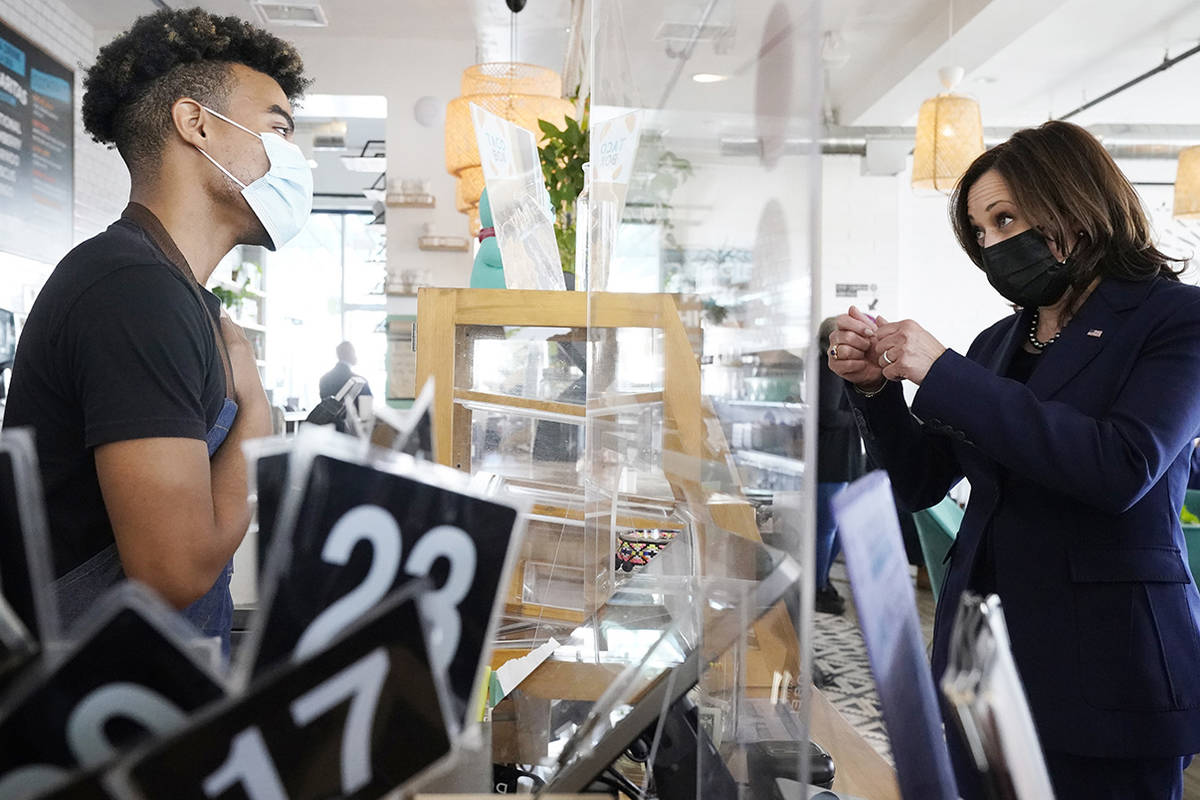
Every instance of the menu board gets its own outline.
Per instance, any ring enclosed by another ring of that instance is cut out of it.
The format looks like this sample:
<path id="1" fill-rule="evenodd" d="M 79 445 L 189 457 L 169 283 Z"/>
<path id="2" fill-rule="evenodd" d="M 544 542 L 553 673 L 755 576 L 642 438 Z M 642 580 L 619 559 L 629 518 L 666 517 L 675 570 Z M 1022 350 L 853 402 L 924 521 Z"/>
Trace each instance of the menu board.
<path id="1" fill-rule="evenodd" d="M 73 235 L 73 192 L 74 74 L 0 20 L 0 249 L 47 263 L 55 262 L 71 247 Z"/>

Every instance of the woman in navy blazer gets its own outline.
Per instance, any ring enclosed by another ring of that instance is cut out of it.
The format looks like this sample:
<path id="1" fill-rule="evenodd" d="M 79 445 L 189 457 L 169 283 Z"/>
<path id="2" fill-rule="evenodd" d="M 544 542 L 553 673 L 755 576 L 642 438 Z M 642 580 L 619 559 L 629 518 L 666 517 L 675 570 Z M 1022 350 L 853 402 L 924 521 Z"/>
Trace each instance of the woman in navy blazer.
<path id="1" fill-rule="evenodd" d="M 1180 283 L 1172 261 L 1154 247 L 1138 196 L 1100 144 L 1081 127 L 1054 121 L 1016 135 L 978 158 L 960 180 L 950 205 L 955 233 L 967 255 L 1019 310 L 979 334 L 965 356 L 947 349 L 913 320 L 893 323 L 850 309 L 832 335 L 827 363 L 853 387 L 848 391 L 868 450 L 888 471 L 896 492 L 912 509 L 932 506 L 964 475 L 972 492 L 938 603 L 932 654 L 934 676 L 940 678 L 946 667 L 950 623 L 964 589 L 1000 595 L 1014 651 L 1058 798 L 1180 798 L 1183 768 L 1200 748 L 1200 595 L 1188 570 L 1180 520 L 1193 440 L 1200 428 L 1200 289 Z M 962 794 L 970 799 L 979 791 L 962 748 L 950 737 Z M 900 380 L 920 385 L 910 409 L 905 405 Z"/>

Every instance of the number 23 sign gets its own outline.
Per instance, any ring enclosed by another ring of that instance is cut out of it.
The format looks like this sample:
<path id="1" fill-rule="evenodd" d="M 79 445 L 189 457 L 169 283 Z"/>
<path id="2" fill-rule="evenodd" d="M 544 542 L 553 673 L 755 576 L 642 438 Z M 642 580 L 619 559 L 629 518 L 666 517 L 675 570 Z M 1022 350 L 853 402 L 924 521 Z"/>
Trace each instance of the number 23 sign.
<path id="1" fill-rule="evenodd" d="M 466 477 L 447 469 L 393 455 L 383 464 L 370 465 L 320 452 L 306 459 L 302 436 L 291 465 L 299 480 L 285 499 L 265 575 L 265 607 L 255 625 L 258 639 L 250 641 L 242 668 L 253 679 L 278 663 L 308 659 L 392 591 L 416 579 L 428 578 L 434 587 L 421 595 L 418 604 L 429 631 L 429 652 L 432 665 L 446 676 L 450 719 L 465 723 L 518 524 L 518 508 L 496 499 L 476 497 L 465 492 Z"/>

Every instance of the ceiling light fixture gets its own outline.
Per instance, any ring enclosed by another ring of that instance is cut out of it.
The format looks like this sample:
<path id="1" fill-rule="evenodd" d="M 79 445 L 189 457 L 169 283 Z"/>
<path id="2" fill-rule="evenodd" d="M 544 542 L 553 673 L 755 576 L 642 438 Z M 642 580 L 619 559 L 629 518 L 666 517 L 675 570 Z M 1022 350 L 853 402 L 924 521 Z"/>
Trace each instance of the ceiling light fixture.
<path id="1" fill-rule="evenodd" d="M 725 74 L 705 73 L 697 73 L 692 76 L 692 80 L 697 83 L 706 84 L 722 82 L 728 80 L 730 76 Z"/>
<path id="2" fill-rule="evenodd" d="M 944 67 L 938 72 L 946 91 L 923 102 L 919 111 L 915 139 L 912 184 L 913 189 L 950 193 L 959 178 L 974 159 L 984 152 L 983 130 L 979 105 L 974 99 L 953 94 L 952 90 L 962 78 L 964 70 L 960 67 Z"/>
<path id="3" fill-rule="evenodd" d="M 916 190 L 949 193 L 971 162 L 985 151 L 981 116 L 978 102 L 971 98 L 953 94 L 954 88 L 962 81 L 965 71 L 961 66 L 945 66 L 937 72 L 945 91 L 923 102 L 919 110 L 913 158 L 912 187 Z M 948 48 L 954 38 L 954 0 L 948 0 L 948 30 L 946 44 Z"/>
<path id="4" fill-rule="evenodd" d="M 451 100 L 446 108 L 445 137 L 446 170 L 458 179 L 456 190 L 456 208 L 469 216 L 469 228 L 476 233 L 478 229 L 478 201 L 485 184 L 470 106 L 475 104 L 534 133 L 540 141 L 543 135 L 538 124 L 542 119 L 561 129 L 565 127 L 565 117 L 574 115 L 574 104 L 560 96 L 562 80 L 556 71 L 540 66 L 511 62 L 493 62 L 474 65 L 463 71 L 460 96 Z"/>

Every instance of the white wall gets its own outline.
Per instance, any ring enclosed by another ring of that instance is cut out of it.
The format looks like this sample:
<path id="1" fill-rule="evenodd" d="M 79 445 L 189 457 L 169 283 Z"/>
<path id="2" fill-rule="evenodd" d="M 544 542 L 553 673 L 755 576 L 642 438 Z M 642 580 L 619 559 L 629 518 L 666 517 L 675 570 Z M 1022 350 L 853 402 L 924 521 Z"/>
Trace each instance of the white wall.
<path id="1" fill-rule="evenodd" d="M 412 110 L 418 98 L 431 94 L 444 104 L 459 94 L 462 70 L 474 63 L 473 31 L 468 20 L 463 20 L 463 40 L 328 39 L 316 34 L 287 34 L 302 54 L 308 74 L 316 80 L 310 91 L 323 94 L 372 94 L 385 96 L 388 102 L 387 145 L 389 178 L 420 178 L 430 180 L 437 204 L 436 210 L 393 208 L 387 209 L 388 269 L 393 275 L 408 269 L 428 269 L 434 286 L 467 286 L 473 261 L 470 253 L 421 252 L 416 245 L 424 223 L 432 221 L 438 234 L 468 236 L 466 216 L 455 210 L 455 179 L 445 171 L 443 123 L 428 128 L 416 123 Z M 374 176 L 366 176 L 365 186 Z"/>
<path id="2" fill-rule="evenodd" d="M 948 212 L 949 197 L 915 195 L 911 188 L 911 172 L 907 170 L 897 176 L 899 245 L 898 251 L 899 293 L 897 309 L 903 317 L 917 321 L 946 346 L 964 354 L 978 332 L 1011 313 L 1013 308 L 990 286 L 983 274 L 963 252 L 952 232 Z"/>
<path id="3" fill-rule="evenodd" d="M 821 222 L 821 283 L 819 305 L 821 319 L 843 313 L 852 304 L 872 313 L 881 313 L 890 318 L 895 315 L 898 303 L 898 195 L 895 177 L 861 175 L 863 158 L 839 155 L 824 157 L 822 161 Z M 838 283 L 868 286 L 855 297 L 837 296 Z M 875 311 L 868 310 L 874 301 Z"/>
<path id="4" fill-rule="evenodd" d="M 876 311 L 889 320 L 914 319 L 948 347 L 964 353 L 977 333 L 1012 311 L 960 249 L 952 233 L 947 213 L 948 198 L 914 195 L 908 169 L 896 176 L 861 175 L 862 158 L 855 156 L 827 156 L 823 158 L 822 215 L 822 317 L 842 313 L 852 303 L 864 307 L 878 297 Z M 861 293 L 857 299 L 835 297 L 835 283 L 876 284 L 877 290 Z"/>
<path id="5" fill-rule="evenodd" d="M 80 109 L 84 71 L 94 60 L 97 48 L 92 27 L 60 0 L 0 0 L 0 19 L 55 58 L 76 72 L 74 156 L 74 232 L 72 240 L 55 244 L 62 255 L 74 245 L 97 234 L 118 217 L 128 198 L 129 178 L 123 163 L 117 153 L 93 142 L 83 130 Z M 24 313 L 53 266 L 23 259 L 0 252 L 0 306 Z"/>
<path id="6" fill-rule="evenodd" d="M 823 158 L 822 215 L 822 288 L 820 306 L 823 317 L 845 312 L 847 305 L 879 297 L 877 310 L 891 321 L 909 318 L 918 322 L 948 347 L 963 353 L 981 330 L 1011 313 L 1011 306 L 992 289 L 981 271 L 968 260 L 953 236 L 949 220 L 947 196 L 915 195 L 911 188 L 911 158 L 905 171 L 893 177 L 861 175 L 862 158 L 855 156 L 827 156 Z M 1156 240 L 1168 254 L 1186 257 L 1200 252 L 1200 227 L 1170 219 L 1171 186 L 1136 185 L 1153 226 Z M 1141 161 L 1120 164 L 1131 180 L 1173 181 L 1174 162 L 1164 165 Z M 834 297 L 834 283 L 877 283 L 878 289 L 854 299 Z M 1200 281 L 1195 261 L 1183 280 L 1194 283 Z"/>

